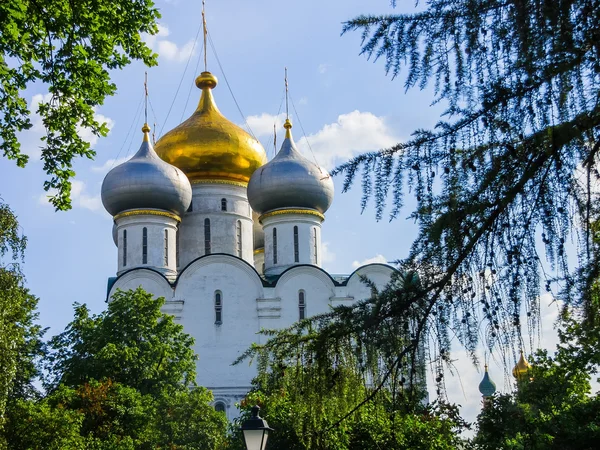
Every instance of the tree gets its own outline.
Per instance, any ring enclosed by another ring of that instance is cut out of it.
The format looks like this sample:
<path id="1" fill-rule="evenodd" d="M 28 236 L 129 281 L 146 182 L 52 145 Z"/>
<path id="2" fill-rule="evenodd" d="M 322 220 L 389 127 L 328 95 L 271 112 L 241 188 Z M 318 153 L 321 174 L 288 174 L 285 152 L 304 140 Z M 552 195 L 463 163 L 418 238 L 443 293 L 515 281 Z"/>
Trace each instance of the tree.
<path id="1" fill-rule="evenodd" d="M 340 345 L 358 351 L 357 368 L 365 368 L 375 385 L 383 388 L 396 374 L 414 366 L 420 342 L 426 342 L 439 393 L 443 393 L 443 370 L 452 370 L 451 343 L 455 338 L 475 361 L 479 340 L 511 366 L 515 358 L 514 344 L 520 344 L 524 324 L 533 332 L 539 319 L 539 302 L 541 286 L 575 306 L 589 305 L 590 286 L 599 276 L 598 247 L 591 230 L 600 210 L 595 207 L 600 124 L 600 8 L 597 0 L 548 1 L 534 0 L 429 0 L 415 13 L 358 17 L 343 24 L 343 33 L 360 31 L 363 39 L 361 51 L 367 57 L 384 60 L 386 73 L 394 77 L 404 75 L 404 89 L 434 85 L 434 102 L 448 105 L 443 118 L 433 130 L 416 130 L 411 139 L 387 149 L 361 155 L 335 169 L 332 174 L 344 176 L 344 191 L 360 178 L 363 210 L 372 200 L 377 220 L 383 218 L 389 202 L 391 220 L 400 216 L 405 191 L 415 194 L 417 205 L 409 216 L 420 228 L 409 255 L 397 264 L 405 274 L 418 273 L 418 283 L 397 281 L 365 302 L 305 321 L 277 335 L 262 348 L 252 350 L 270 353 L 274 370 L 286 351 L 329 364 L 328 356 Z M 401 341 L 387 330 L 407 330 Z M 569 242 L 573 242 L 578 257 L 568 258 Z M 383 371 L 375 362 L 385 361 Z M 357 408 L 368 403 L 368 396 Z"/>
<path id="2" fill-rule="evenodd" d="M 157 299 L 140 288 L 134 291 L 118 291 L 111 300 L 106 311 L 92 316 L 85 305 L 75 305 L 75 316 L 64 332 L 51 339 L 48 345 L 50 352 L 46 359 L 47 378 L 45 385 L 48 391 L 42 399 L 16 401 L 9 413 L 6 435 L 15 450 L 35 448 L 74 448 L 108 450 L 160 448 L 181 449 L 216 449 L 224 440 L 227 420 L 211 406 L 212 398 L 210 392 L 195 383 L 195 355 L 192 349 L 193 340 L 171 316 L 159 311 L 165 299 Z"/>
<path id="3" fill-rule="evenodd" d="M 2 431 L 4 427 L 6 407 L 17 398 L 31 397 L 36 392 L 31 381 L 37 373 L 35 359 L 41 352 L 41 339 L 43 332 L 40 326 L 35 323 L 37 318 L 36 308 L 38 300 L 24 287 L 24 279 L 20 269 L 19 261 L 23 256 L 27 239 L 21 235 L 18 222 L 12 211 L 7 205 L 0 203 L 0 365 L 1 369 L 0 374 L 0 448 L 3 448 Z"/>
<path id="4" fill-rule="evenodd" d="M 250 417 L 250 408 L 257 403 L 261 408 L 261 415 L 267 418 L 269 425 L 276 430 L 269 437 L 269 447 L 293 450 L 322 449 L 350 450 L 372 448 L 437 450 L 454 449 L 466 442 L 459 435 L 466 427 L 455 406 L 444 404 L 425 405 L 419 401 L 415 402 L 408 394 L 395 400 L 389 391 L 382 391 L 360 410 L 355 412 L 340 426 L 335 425 L 340 415 L 350 410 L 370 389 L 361 376 L 348 369 L 337 367 L 335 381 L 319 373 L 318 365 L 298 364 L 264 376 L 259 376 L 255 381 L 253 391 L 241 402 L 242 414 L 232 425 L 231 448 L 242 450 L 243 439 L 239 430 L 242 423 Z M 313 390 L 306 389 L 305 378 L 310 378 Z"/>
<path id="5" fill-rule="evenodd" d="M 600 398 L 598 394 L 591 396 L 590 373 L 596 373 L 600 362 L 597 344 L 589 347 L 590 329 L 573 318 L 567 309 L 562 316 L 563 326 L 560 333 L 560 344 L 553 358 L 544 351 L 538 351 L 532 361 L 533 365 L 528 376 L 518 382 L 518 388 L 514 393 L 494 396 L 478 417 L 478 432 L 474 442 L 481 450 L 494 449 L 553 449 L 580 450 L 596 448 L 600 433 Z M 593 332 L 597 335 L 600 329 L 595 328 Z"/>
<path id="6" fill-rule="evenodd" d="M 156 57 L 141 39 L 140 33 L 154 34 L 158 31 L 156 21 L 160 16 L 151 0 L 81 0 L 76 3 L 66 0 L 4 0 L 0 6 L 0 150 L 4 156 L 15 161 L 22 168 L 29 158 L 22 150 L 17 136 L 19 132 L 31 128 L 30 111 L 26 100 L 22 95 L 24 90 L 36 83 L 43 83 L 48 89 L 50 100 L 41 102 L 37 109 L 46 131 L 41 157 L 48 177 L 44 184 L 45 190 L 57 189 L 50 202 L 58 209 L 68 209 L 70 205 L 70 180 L 74 175 L 72 164 L 76 157 L 94 158 L 95 154 L 88 143 L 78 133 L 80 128 L 88 128 L 95 136 L 106 136 L 108 129 L 105 123 L 99 123 L 94 117 L 95 108 L 102 105 L 107 96 L 115 94 L 117 88 L 110 80 L 109 70 L 121 69 L 134 60 L 140 60 L 149 65 L 156 65 Z"/>
<path id="7" fill-rule="evenodd" d="M 90 316 L 90 311 L 85 305 L 75 304 L 75 316 L 64 332 L 52 338 L 49 343 L 50 353 L 47 366 L 49 376 L 47 386 L 51 390 L 60 385 L 75 387 L 91 380 L 109 379 L 138 390 L 144 394 L 157 392 L 167 387 L 176 388 L 195 384 L 195 354 L 192 349 L 193 338 L 182 331 L 182 326 L 174 322 L 174 318 L 161 312 L 160 308 L 164 303 L 164 298 L 155 299 L 140 288 L 134 291 L 120 291 L 114 294 L 105 312 Z"/>

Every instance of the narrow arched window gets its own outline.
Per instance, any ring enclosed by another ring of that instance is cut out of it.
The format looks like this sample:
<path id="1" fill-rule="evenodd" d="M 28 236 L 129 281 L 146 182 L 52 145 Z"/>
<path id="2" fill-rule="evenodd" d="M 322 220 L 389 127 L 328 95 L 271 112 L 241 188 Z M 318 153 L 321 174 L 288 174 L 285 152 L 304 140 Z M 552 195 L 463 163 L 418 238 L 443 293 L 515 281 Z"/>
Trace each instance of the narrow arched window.
<path id="1" fill-rule="evenodd" d="M 240 220 L 238 220 L 236 224 L 236 232 L 237 252 L 237 256 L 241 258 L 242 256 L 242 225 Z"/>
<path id="2" fill-rule="evenodd" d="M 123 266 L 126 266 L 127 264 L 127 230 L 124 230 L 123 233 Z"/>
<path id="3" fill-rule="evenodd" d="M 176 266 L 179 267 L 180 263 L 180 249 L 179 251 L 180 243 L 180 232 L 178 228 L 176 231 Z"/>
<path id="4" fill-rule="evenodd" d="M 169 247 L 168 230 L 166 228 L 164 231 L 164 266 L 168 266 L 169 265 L 169 261 L 168 257 Z"/>
<path id="5" fill-rule="evenodd" d="M 305 293 L 302 289 L 298 295 L 298 300 L 299 316 L 299 320 L 303 320 L 306 316 L 305 312 L 306 308 Z"/>
<path id="6" fill-rule="evenodd" d="M 298 226 L 294 226 L 293 233 L 294 231 L 294 260 L 295 262 L 299 262 L 299 247 L 298 230 Z"/>
<path id="7" fill-rule="evenodd" d="M 148 240 L 147 229 L 145 226 L 143 229 L 142 255 L 142 262 L 143 264 L 147 264 L 147 250 Z"/>
<path id="8" fill-rule="evenodd" d="M 315 265 L 318 264 L 318 246 L 317 233 L 317 229 L 315 228 L 313 228 L 314 240 L 314 261 Z"/>
<path id="9" fill-rule="evenodd" d="M 273 264 L 277 264 L 277 230 L 275 227 L 273 230 Z"/>
<path id="10" fill-rule="evenodd" d="M 219 325 L 222 324 L 222 294 L 220 291 L 216 291 L 215 294 L 214 300 L 215 310 L 215 324 Z"/>
<path id="11" fill-rule="evenodd" d="M 211 253 L 211 234 L 210 223 L 210 219 L 206 218 L 204 222 L 204 230 L 205 250 L 205 254 L 207 255 Z"/>
<path id="12" fill-rule="evenodd" d="M 221 211 L 227 211 L 227 200 L 226 198 L 222 198 L 221 201 Z"/>
<path id="13" fill-rule="evenodd" d="M 226 408 L 224 403 L 219 401 L 220 402 L 216 402 L 214 406 L 215 411 L 225 413 L 225 408 Z"/>

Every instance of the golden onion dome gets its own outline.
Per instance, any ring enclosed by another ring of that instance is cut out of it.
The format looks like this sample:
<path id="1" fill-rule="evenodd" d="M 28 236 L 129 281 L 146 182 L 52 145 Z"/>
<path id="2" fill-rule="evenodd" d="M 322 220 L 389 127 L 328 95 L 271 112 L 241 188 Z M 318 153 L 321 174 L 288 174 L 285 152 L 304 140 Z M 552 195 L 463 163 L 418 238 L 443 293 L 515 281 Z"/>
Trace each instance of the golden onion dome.
<path id="1" fill-rule="evenodd" d="M 520 357 L 512 372 L 513 376 L 517 379 L 520 379 L 527 376 L 531 368 L 531 366 L 525 358 L 523 351 L 520 352 Z"/>
<path id="2" fill-rule="evenodd" d="M 204 72 L 196 78 L 196 85 L 203 91 L 197 108 L 191 117 L 159 139 L 155 146 L 156 153 L 165 161 L 179 168 L 185 173 L 192 183 L 204 180 L 226 180 L 247 183 L 254 171 L 267 162 L 265 150 L 257 140 L 245 131 L 224 117 L 217 107 L 213 99 L 212 90 L 217 84 L 217 78 L 209 72 Z"/>

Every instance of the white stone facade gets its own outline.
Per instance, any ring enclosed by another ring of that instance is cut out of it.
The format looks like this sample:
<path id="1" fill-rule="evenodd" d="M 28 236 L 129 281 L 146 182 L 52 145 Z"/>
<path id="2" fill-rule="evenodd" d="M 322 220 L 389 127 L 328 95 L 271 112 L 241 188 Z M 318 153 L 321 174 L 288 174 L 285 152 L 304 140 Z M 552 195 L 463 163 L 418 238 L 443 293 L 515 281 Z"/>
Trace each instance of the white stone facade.
<path id="1" fill-rule="evenodd" d="M 197 365 L 197 383 L 213 390 L 216 402 L 222 403 L 229 418 L 234 418 L 239 413 L 234 404 L 242 399 L 251 386 L 251 381 L 255 374 L 255 368 L 247 363 L 231 366 L 232 362 L 254 342 L 260 342 L 265 338 L 258 334 L 261 328 L 282 328 L 290 325 L 300 318 L 299 292 L 304 292 L 306 317 L 329 311 L 332 306 L 351 303 L 370 297 L 370 290 L 360 279 L 359 275 L 365 275 L 381 288 L 388 282 L 394 269 L 383 264 L 373 264 L 362 267 L 349 276 L 333 278 L 319 267 L 308 265 L 297 265 L 285 271 L 276 281 L 268 282 L 249 264 L 233 255 L 215 254 L 200 257 L 186 267 L 173 283 L 155 270 L 140 268 L 129 271 L 119 276 L 110 288 L 109 297 L 118 289 L 129 290 L 141 286 L 146 290 L 167 300 L 163 311 L 174 315 L 176 319 L 195 340 L 195 350 L 199 357 Z M 215 296 L 218 291 L 221 295 L 221 323 L 216 323 Z"/>
<path id="2" fill-rule="evenodd" d="M 388 283 L 394 269 L 384 264 L 373 264 L 362 267 L 349 276 L 331 276 L 321 268 L 321 227 L 324 216 L 316 210 L 293 208 L 270 211 L 259 218 L 250 208 L 244 184 L 234 182 L 207 180 L 192 185 L 192 206 L 181 218 L 165 211 L 130 210 L 115 217 L 118 252 L 117 277 L 110 280 L 108 298 L 118 289 L 127 290 L 141 287 L 155 296 L 165 298 L 164 312 L 171 314 L 195 340 L 195 350 L 199 357 L 197 365 L 197 383 L 212 390 L 215 397 L 215 406 L 225 411 L 230 420 L 240 413 L 235 406 L 250 389 L 257 369 L 245 362 L 235 366 L 230 365 L 254 342 L 261 342 L 260 330 L 284 328 L 303 318 L 329 311 L 333 306 L 348 304 L 370 297 L 370 288 L 359 279 L 364 274 L 380 288 Z M 277 246 L 274 239 L 274 229 L 277 235 Z M 205 227 L 210 222 L 210 233 Z"/>

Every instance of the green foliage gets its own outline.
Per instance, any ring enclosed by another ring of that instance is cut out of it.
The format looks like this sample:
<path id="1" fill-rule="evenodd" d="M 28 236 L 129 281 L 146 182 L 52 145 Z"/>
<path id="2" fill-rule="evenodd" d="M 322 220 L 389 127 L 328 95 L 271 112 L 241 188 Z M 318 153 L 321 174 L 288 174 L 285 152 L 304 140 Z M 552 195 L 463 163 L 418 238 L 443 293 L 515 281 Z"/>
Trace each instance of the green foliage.
<path id="1" fill-rule="evenodd" d="M 6 408 L 17 398 L 24 398 L 33 396 L 36 392 L 32 384 L 32 380 L 37 373 L 35 359 L 41 352 L 42 345 L 40 340 L 43 332 L 40 326 L 35 323 L 37 317 L 36 308 L 38 299 L 29 292 L 24 285 L 24 279 L 18 262 L 24 251 L 26 243 L 25 238 L 20 234 L 18 222 L 12 211 L 5 204 L 0 204 L 0 368 L 0 437 L 0 448 L 3 448 L 2 432 L 6 418 L 5 413 Z M 7 255 L 11 256 L 8 262 L 1 259 Z"/>
<path id="2" fill-rule="evenodd" d="M 560 333 L 560 344 L 553 358 L 544 351 L 538 351 L 532 361 L 532 368 L 527 379 L 519 381 L 517 391 L 512 394 L 495 396 L 478 417 L 478 432 L 475 442 L 480 449 L 547 449 L 580 450 L 597 448 L 597 443 L 600 438 L 600 397 L 596 394 L 591 396 L 590 373 L 597 373 L 600 353 L 597 347 L 598 327 L 591 327 L 574 319 L 567 308 L 562 316 L 563 328 Z M 592 339 L 596 339 L 593 346 L 586 346 Z"/>
<path id="3" fill-rule="evenodd" d="M 0 4 L 0 145 L 0 152 L 23 168 L 29 158 L 22 152 L 18 137 L 19 132 L 31 128 L 30 111 L 22 93 L 35 83 L 43 83 L 52 97 L 49 101 L 40 103 L 37 111 L 47 132 L 43 138 L 42 159 L 48 179 L 43 185 L 46 190 L 57 189 L 51 200 L 56 209 L 68 209 L 70 205 L 70 179 L 75 175 L 71 165 L 76 157 L 94 158 L 95 154 L 88 143 L 81 138 L 78 131 L 81 127 L 88 128 L 95 136 L 106 136 L 108 129 L 105 123 L 99 123 L 94 118 L 94 109 L 116 92 L 116 86 L 111 82 L 109 71 L 123 68 L 133 60 L 140 60 L 149 65 L 156 65 L 156 57 L 141 39 L 140 33 L 156 34 L 157 30 L 156 20 L 161 16 L 151 0 L 80 0 L 75 3 L 68 0 L 3 0 Z"/>
<path id="4" fill-rule="evenodd" d="M 250 414 L 250 408 L 255 404 L 259 405 L 270 426 L 276 430 L 269 439 L 269 446 L 294 450 L 321 449 L 357 450 L 367 448 L 412 449 L 452 449 L 463 443 L 458 434 L 468 426 L 459 418 L 457 407 L 441 404 L 423 406 L 423 367 L 406 365 L 410 359 L 405 352 L 409 349 L 423 349 L 410 339 L 411 328 L 390 318 L 389 311 L 380 308 L 374 299 L 350 307 L 336 308 L 332 313 L 303 321 L 286 330 L 264 333 L 272 336 L 265 346 L 256 345 L 246 354 L 257 358 L 259 374 L 254 381 L 255 388 L 241 403 L 243 413 L 232 429 L 232 448 L 240 448 L 241 434 L 237 429 Z M 398 273 L 390 286 L 373 298 L 381 299 L 394 294 L 398 300 L 394 307 L 411 312 L 413 320 L 419 316 L 417 303 L 410 304 L 411 292 L 419 287 L 412 275 L 402 276 Z M 380 325 L 378 330 L 366 328 L 362 325 L 378 315 L 386 315 L 388 320 L 371 320 Z"/>
<path id="5" fill-rule="evenodd" d="M 469 352 L 475 348 L 480 335 L 489 348 L 503 348 L 517 341 L 522 331 L 521 313 L 526 312 L 526 326 L 534 333 L 538 319 L 540 288 L 557 293 L 568 303 L 589 301 L 590 286 L 600 271 L 589 226 L 598 216 L 592 186 L 599 178 L 598 168 L 600 121 L 600 6 L 597 0 L 544 1 L 540 0 L 429 0 L 416 13 L 358 17 L 345 23 L 343 32 L 362 32 L 362 53 L 372 58 L 384 60 L 386 72 L 395 77 L 403 74 L 406 89 L 435 85 L 435 102 L 447 105 L 443 119 L 431 130 L 416 130 L 411 139 L 380 151 L 361 155 L 333 171 L 345 175 L 344 190 L 349 189 L 362 172 L 363 207 L 373 200 L 377 219 L 383 218 L 387 203 L 391 203 L 390 220 L 399 216 L 405 191 L 415 194 L 417 205 L 410 215 L 420 228 L 405 264 L 417 268 L 424 288 L 423 296 L 431 313 L 441 307 L 430 336 L 436 342 L 434 360 L 447 351 L 454 336 Z M 565 242 L 578 243 L 577 267 L 570 267 Z M 538 241 L 543 241 L 548 265 L 543 273 Z"/>
<path id="6" fill-rule="evenodd" d="M 593 239 L 591 225 L 600 216 L 592 186 L 600 177 L 597 167 L 600 147 L 600 8 L 597 0 L 546 1 L 538 0 L 428 0 L 414 13 L 358 17 L 345 23 L 342 32 L 360 31 L 363 55 L 384 60 L 386 73 L 405 76 L 405 89 L 434 85 L 434 102 L 447 105 L 443 119 L 431 130 L 416 130 L 411 139 L 387 149 L 361 155 L 335 169 L 332 174 L 344 176 L 344 191 L 360 178 L 363 209 L 373 201 L 377 220 L 383 218 L 388 204 L 390 220 L 399 217 L 407 191 L 416 196 L 416 206 L 409 216 L 420 228 L 408 257 L 397 264 L 405 276 L 367 301 L 308 320 L 272 336 L 265 345 L 251 349 L 245 356 L 262 354 L 273 371 L 288 353 L 296 358 L 323 362 L 323 367 L 335 367 L 334 356 L 340 347 L 358 356 L 352 364 L 372 381 L 376 391 L 385 388 L 397 393 L 398 379 L 414 380 L 418 364 L 425 356 L 419 343 L 428 342 L 427 354 L 435 370 L 438 391 L 444 389 L 444 370 L 452 368 L 451 343 L 460 344 L 476 362 L 475 350 L 480 342 L 503 358 L 506 366 L 512 363 L 511 346 L 520 341 L 524 326 L 533 334 L 538 324 L 541 286 L 573 305 L 584 305 L 589 311 L 591 285 L 598 279 L 600 247 Z M 575 242 L 578 258 L 568 257 L 566 242 Z M 367 404 L 371 392 L 356 408 Z M 546 255 L 539 253 L 541 240 Z"/>
<path id="7" fill-rule="evenodd" d="M 136 450 L 160 448 L 179 449 L 215 449 L 220 447 L 225 437 L 226 418 L 212 408 L 212 393 L 195 385 L 195 355 L 192 349 L 193 339 L 183 332 L 182 326 L 174 323 L 173 317 L 159 311 L 165 299 L 156 299 L 139 288 L 134 291 L 116 292 L 106 311 L 92 316 L 85 305 L 75 305 L 75 317 L 64 332 L 50 340 L 46 366 L 48 372 L 47 395 L 41 398 L 19 399 L 13 403 L 7 415 L 6 438 L 16 449 L 77 448 L 99 450 Z"/>
<path id="8" fill-rule="evenodd" d="M 144 395 L 135 389 L 107 380 L 103 382 L 92 381 L 74 389 L 62 386 L 44 399 L 37 401 L 18 401 L 11 412 L 7 440 L 12 443 L 11 449 L 17 450 L 54 448 L 58 449 L 69 448 L 112 450 L 168 448 L 173 449 L 217 449 L 224 437 L 225 419 L 209 405 L 212 398 L 209 392 L 202 388 L 174 391 L 166 390 L 157 397 L 149 394 Z"/>
<path id="9" fill-rule="evenodd" d="M 434 331 L 436 324 L 430 317 L 428 303 L 424 301 L 422 284 L 415 272 L 408 269 L 394 273 L 389 284 L 379 292 L 369 280 L 362 280 L 371 286 L 372 297 L 349 306 L 337 306 L 329 313 L 303 320 L 286 329 L 274 331 L 262 330 L 269 338 L 265 344 L 253 346 L 238 359 L 255 358 L 258 364 L 260 386 L 271 384 L 273 379 L 294 373 L 293 381 L 285 386 L 286 391 L 297 391 L 296 401 L 307 401 L 309 405 L 320 405 L 335 393 L 336 402 L 331 404 L 328 427 L 334 428 L 384 391 L 390 394 L 390 409 L 410 412 L 406 405 L 418 405 L 422 398 L 425 378 L 424 367 L 424 329 L 431 326 Z M 441 383 L 444 376 L 440 373 L 437 381 Z M 367 381 L 373 389 L 364 389 Z M 443 358 L 437 362 L 440 371 Z M 437 309 L 431 317 L 439 314 Z"/>
<path id="10" fill-rule="evenodd" d="M 86 305 L 75 304 L 75 317 L 64 332 L 52 338 L 48 345 L 52 351 L 48 358 L 47 368 L 49 375 L 48 388 L 53 389 L 60 384 L 72 387 L 79 386 L 93 379 L 97 380 L 108 379 L 139 390 L 142 394 L 159 392 L 167 387 L 190 386 L 195 385 L 195 355 L 192 349 L 193 338 L 183 332 L 183 327 L 175 322 L 172 316 L 159 311 L 164 302 L 163 298 L 153 299 L 152 295 L 139 288 L 134 291 L 116 293 L 108 304 L 107 310 L 100 314 L 91 316 Z"/>
<path id="11" fill-rule="evenodd" d="M 269 436 L 268 448 L 283 448 L 291 450 L 325 449 L 346 450 L 357 450 L 374 448 L 424 450 L 447 450 L 461 448 L 468 444 L 458 435 L 467 425 L 459 418 L 457 407 L 448 405 L 412 406 L 410 412 L 389 409 L 390 403 L 386 395 L 381 395 L 367 404 L 342 424 L 335 425 L 338 415 L 333 410 L 333 406 L 343 400 L 336 394 L 311 405 L 309 401 L 290 396 L 287 391 L 280 390 L 269 394 L 262 391 L 255 391 L 249 394 L 242 403 L 244 409 L 241 416 L 231 426 L 230 449 L 235 450 L 243 450 L 243 438 L 239 429 L 243 421 L 250 417 L 250 406 L 256 404 L 261 405 L 261 415 L 268 419 L 269 426 L 275 430 Z"/>

